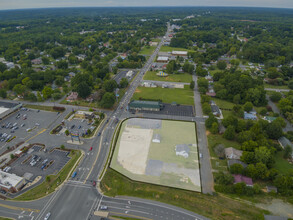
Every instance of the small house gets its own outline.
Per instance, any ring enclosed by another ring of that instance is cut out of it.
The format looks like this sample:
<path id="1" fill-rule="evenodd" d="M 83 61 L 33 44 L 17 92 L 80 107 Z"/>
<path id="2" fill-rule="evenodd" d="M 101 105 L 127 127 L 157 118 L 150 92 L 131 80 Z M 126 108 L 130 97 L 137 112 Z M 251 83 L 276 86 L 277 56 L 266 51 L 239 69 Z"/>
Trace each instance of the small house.
<path id="1" fill-rule="evenodd" d="M 233 159 L 240 160 L 240 159 L 242 155 L 243 151 L 235 149 L 236 148 L 230 147 L 229 148 L 225 148 L 225 155 L 227 159 Z"/>
<path id="2" fill-rule="evenodd" d="M 247 120 L 257 120 L 257 118 L 256 114 L 244 112 L 244 119 Z"/>
<path id="3" fill-rule="evenodd" d="M 253 183 L 252 178 L 248 177 L 238 174 L 234 174 L 233 177 L 234 175 L 234 184 L 240 183 L 243 182 L 247 185 L 245 186 L 249 186 L 252 187 L 253 185 Z"/>

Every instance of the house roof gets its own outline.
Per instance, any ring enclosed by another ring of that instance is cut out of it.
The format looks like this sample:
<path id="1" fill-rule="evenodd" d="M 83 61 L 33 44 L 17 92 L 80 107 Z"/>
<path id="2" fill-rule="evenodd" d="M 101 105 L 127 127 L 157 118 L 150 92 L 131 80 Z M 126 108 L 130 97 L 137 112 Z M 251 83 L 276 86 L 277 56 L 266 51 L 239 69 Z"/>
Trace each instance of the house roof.
<path id="1" fill-rule="evenodd" d="M 153 139 L 155 139 L 160 140 L 161 138 L 159 134 L 154 134 Z"/>
<path id="2" fill-rule="evenodd" d="M 282 147 L 284 148 L 288 145 L 292 147 L 293 149 L 293 145 L 291 141 L 286 138 L 287 137 L 282 136 L 282 137 L 278 139 L 279 142 Z"/>
<path id="3" fill-rule="evenodd" d="M 243 151 L 235 149 L 236 148 L 231 147 L 229 148 L 225 148 L 225 154 L 227 158 L 233 159 L 237 159 L 239 160 L 242 155 Z"/>
<path id="4" fill-rule="evenodd" d="M 248 177 L 238 174 L 233 174 L 234 178 L 234 185 L 235 183 L 239 183 L 243 182 L 248 186 L 252 186 L 253 184 L 252 178 Z"/>

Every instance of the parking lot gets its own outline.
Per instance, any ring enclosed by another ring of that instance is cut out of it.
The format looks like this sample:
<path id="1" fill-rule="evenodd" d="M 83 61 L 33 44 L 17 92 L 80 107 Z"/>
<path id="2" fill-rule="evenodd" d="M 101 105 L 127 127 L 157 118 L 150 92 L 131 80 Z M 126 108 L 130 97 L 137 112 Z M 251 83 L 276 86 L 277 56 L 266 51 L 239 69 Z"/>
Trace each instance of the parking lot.
<path id="1" fill-rule="evenodd" d="M 55 149 L 51 152 L 42 146 L 35 145 L 26 153 L 25 153 L 18 159 L 10 165 L 11 169 L 9 171 L 10 173 L 14 173 L 19 176 L 24 176 L 25 173 L 30 173 L 31 175 L 30 181 L 31 179 L 32 181 L 35 177 L 40 176 L 45 177 L 45 176 L 58 173 L 65 165 L 70 159 L 68 156 L 69 152 Z M 46 149 L 46 151 L 43 150 Z"/>
<path id="2" fill-rule="evenodd" d="M 21 110 L 13 114 L 7 118 L 1 121 L 0 134 L 0 153 L 6 150 L 6 146 L 12 146 L 18 143 L 26 140 L 40 132 L 45 129 L 58 117 L 58 113 L 54 112 L 42 111 L 22 108 Z M 16 137 L 8 143 L 8 141 L 14 137 Z"/>
<path id="3" fill-rule="evenodd" d="M 137 74 L 137 70 L 133 70 L 132 69 L 133 73 L 131 76 L 127 77 L 126 74 L 130 71 L 128 70 L 121 70 L 123 71 L 119 71 L 114 77 L 114 80 L 119 84 L 122 78 L 127 78 L 129 82 L 131 81 L 133 77 Z"/>
<path id="4" fill-rule="evenodd" d="M 71 121 L 67 120 L 64 121 L 64 125 L 62 125 L 62 129 L 60 131 L 58 135 L 63 134 L 61 135 L 65 135 L 65 131 L 68 130 L 72 133 L 77 134 L 82 137 L 82 136 L 87 134 L 88 129 L 91 129 L 89 130 L 93 131 L 95 127 L 94 125 L 94 121 L 90 123 L 89 124 L 89 120 L 83 119 L 77 119 L 73 118 L 75 119 L 69 120 Z"/>
<path id="5" fill-rule="evenodd" d="M 168 115 L 181 116 L 192 117 L 195 115 L 194 108 L 193 106 L 183 105 L 179 105 L 165 104 L 164 102 L 164 107 L 162 110 L 158 111 L 151 111 L 141 110 L 137 112 L 142 113 L 157 114 L 164 115 Z M 131 113 L 135 113 L 137 111 L 130 110 Z"/>

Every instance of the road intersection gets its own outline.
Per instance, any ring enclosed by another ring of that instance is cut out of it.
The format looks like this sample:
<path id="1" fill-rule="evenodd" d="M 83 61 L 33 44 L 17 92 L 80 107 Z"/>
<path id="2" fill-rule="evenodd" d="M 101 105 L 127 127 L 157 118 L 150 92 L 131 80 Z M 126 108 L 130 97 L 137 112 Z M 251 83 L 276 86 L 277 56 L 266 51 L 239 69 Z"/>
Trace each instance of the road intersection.
<path id="1" fill-rule="evenodd" d="M 143 67 L 134 79 L 114 112 L 106 112 L 107 118 L 99 128 L 100 134 L 91 139 L 85 140 L 83 146 L 72 145 L 71 147 L 77 149 L 81 149 L 85 151 L 85 155 L 79 164 L 76 177 L 67 181 L 53 193 L 41 199 L 29 202 L 4 201 L 0 201 L 0 215 L 17 219 L 18 218 L 36 220 L 43 219 L 48 212 L 51 212 L 51 219 L 69 219 L 75 220 L 86 219 L 101 219 L 93 214 L 102 205 L 108 206 L 108 211 L 114 215 L 121 215 L 141 219 L 207 219 L 204 217 L 183 209 L 169 205 L 153 201 L 135 198 L 118 197 L 112 198 L 102 195 L 97 188 L 92 185 L 93 181 L 100 182 L 99 178 L 104 168 L 110 149 L 111 142 L 114 135 L 115 129 L 117 122 L 129 117 L 129 113 L 126 111 L 128 103 L 136 89 L 140 84 L 145 73 L 149 70 L 163 43 L 164 39 L 163 37 L 156 49 Z M 180 120 L 197 121 L 197 127 L 200 139 L 199 144 L 202 145 L 199 149 L 207 157 L 200 161 L 208 168 L 200 173 L 211 172 L 201 180 L 204 181 L 203 193 L 212 193 L 212 179 L 211 169 L 208 158 L 208 151 L 203 118 L 199 104 L 197 108 L 197 99 L 196 101 L 196 117 L 170 116 L 162 117 L 162 115 L 151 116 L 156 117 Z M 44 133 L 34 137 L 34 141 L 43 140 L 50 130 L 48 129 Z M 165 36 L 169 36 L 170 26 L 168 23 L 168 30 Z M 62 119 L 58 119 L 50 128 L 57 124 Z M 67 104 L 66 113 L 71 110 Z M 90 146 L 94 147 L 92 151 L 88 151 Z M 144 113 L 144 117 L 152 117 L 149 115 Z M 64 137 L 55 137 L 59 139 Z M 198 98 L 198 93 L 195 98 Z"/>

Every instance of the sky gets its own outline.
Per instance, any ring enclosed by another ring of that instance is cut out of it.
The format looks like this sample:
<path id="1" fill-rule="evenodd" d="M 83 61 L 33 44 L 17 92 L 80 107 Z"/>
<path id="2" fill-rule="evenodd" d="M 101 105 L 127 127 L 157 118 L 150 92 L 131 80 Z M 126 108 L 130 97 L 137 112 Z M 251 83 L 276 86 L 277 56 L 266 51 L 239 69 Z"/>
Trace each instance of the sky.
<path id="1" fill-rule="evenodd" d="M 293 0 L 0 0 L 0 10 L 10 9 L 33 8 L 41 8 L 64 7 L 88 7 L 92 6 L 97 7 L 104 7 L 135 6 L 234 6 L 257 7 L 263 7 L 286 8 L 293 8 Z"/>

